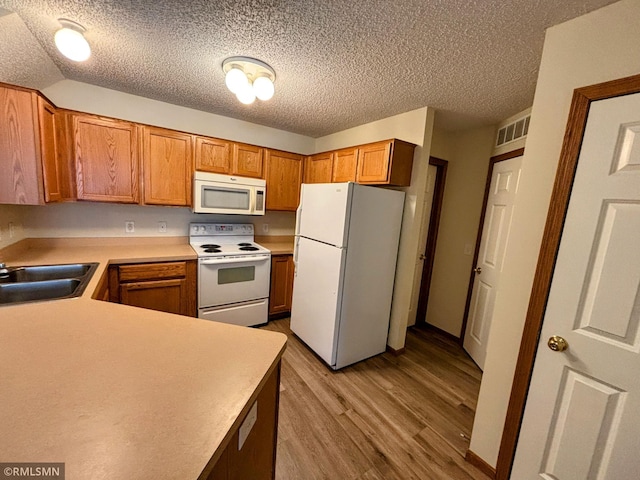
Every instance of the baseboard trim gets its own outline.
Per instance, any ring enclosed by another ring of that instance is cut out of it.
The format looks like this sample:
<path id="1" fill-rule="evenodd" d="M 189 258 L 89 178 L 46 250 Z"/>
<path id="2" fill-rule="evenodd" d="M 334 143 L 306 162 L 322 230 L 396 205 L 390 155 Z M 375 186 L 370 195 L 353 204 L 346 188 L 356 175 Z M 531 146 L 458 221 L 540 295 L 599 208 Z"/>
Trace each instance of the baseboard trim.
<path id="1" fill-rule="evenodd" d="M 476 454 L 472 450 L 467 450 L 465 457 L 466 461 L 477 468 L 492 479 L 496 479 L 496 470 L 492 467 Z"/>
<path id="2" fill-rule="evenodd" d="M 394 356 L 398 356 L 404 354 L 405 352 L 405 347 L 398 349 L 397 350 L 388 345 L 386 347 L 386 351 L 394 355 Z"/>
<path id="3" fill-rule="evenodd" d="M 434 331 L 450 339 L 459 344 L 461 343 L 460 337 L 454 335 L 436 326 L 429 324 L 425 322 L 419 322 L 421 323 L 416 323 L 415 327 L 423 329 L 430 330 Z"/>

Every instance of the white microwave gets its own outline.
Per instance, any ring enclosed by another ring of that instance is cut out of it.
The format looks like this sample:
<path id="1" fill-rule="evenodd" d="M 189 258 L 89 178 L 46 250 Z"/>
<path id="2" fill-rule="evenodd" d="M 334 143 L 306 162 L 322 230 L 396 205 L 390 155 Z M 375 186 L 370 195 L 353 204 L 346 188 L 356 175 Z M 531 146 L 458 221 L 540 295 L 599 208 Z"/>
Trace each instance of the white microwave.
<path id="1" fill-rule="evenodd" d="M 223 175 L 196 171 L 194 175 L 193 190 L 193 213 L 253 215 L 265 215 L 266 181 L 262 179 Z"/>

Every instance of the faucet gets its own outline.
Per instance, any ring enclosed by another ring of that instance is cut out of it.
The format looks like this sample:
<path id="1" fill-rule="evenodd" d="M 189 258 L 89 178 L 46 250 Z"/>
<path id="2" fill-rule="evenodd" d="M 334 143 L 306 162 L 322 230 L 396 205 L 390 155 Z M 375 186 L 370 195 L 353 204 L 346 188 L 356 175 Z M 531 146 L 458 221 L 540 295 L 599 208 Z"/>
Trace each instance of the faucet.
<path id="1" fill-rule="evenodd" d="M 0 262 L 0 279 L 4 279 L 9 277 L 10 274 L 15 271 L 23 269 L 23 267 L 10 267 L 5 264 L 6 263 Z"/>

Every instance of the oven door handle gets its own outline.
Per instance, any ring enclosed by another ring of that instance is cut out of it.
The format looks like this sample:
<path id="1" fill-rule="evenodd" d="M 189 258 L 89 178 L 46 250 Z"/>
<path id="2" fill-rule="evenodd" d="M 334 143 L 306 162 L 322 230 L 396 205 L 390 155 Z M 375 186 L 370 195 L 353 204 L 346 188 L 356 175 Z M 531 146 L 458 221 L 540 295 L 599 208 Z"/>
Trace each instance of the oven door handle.
<path id="1" fill-rule="evenodd" d="M 239 258 L 225 259 L 224 258 L 218 259 L 201 259 L 199 264 L 206 265 L 223 265 L 237 263 L 260 263 L 269 260 L 270 256 L 267 255 L 262 257 Z"/>

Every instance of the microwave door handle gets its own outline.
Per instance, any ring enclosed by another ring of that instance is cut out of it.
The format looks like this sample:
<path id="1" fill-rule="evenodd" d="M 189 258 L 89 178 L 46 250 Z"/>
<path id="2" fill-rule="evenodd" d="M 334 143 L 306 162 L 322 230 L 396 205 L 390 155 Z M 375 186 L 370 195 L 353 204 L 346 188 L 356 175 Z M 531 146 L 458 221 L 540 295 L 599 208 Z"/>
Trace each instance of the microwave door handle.
<path id="1" fill-rule="evenodd" d="M 270 256 L 261 257 L 241 258 L 225 259 L 227 258 L 211 259 L 201 259 L 201 264 L 208 265 L 217 265 L 239 263 L 259 263 L 269 260 Z"/>

